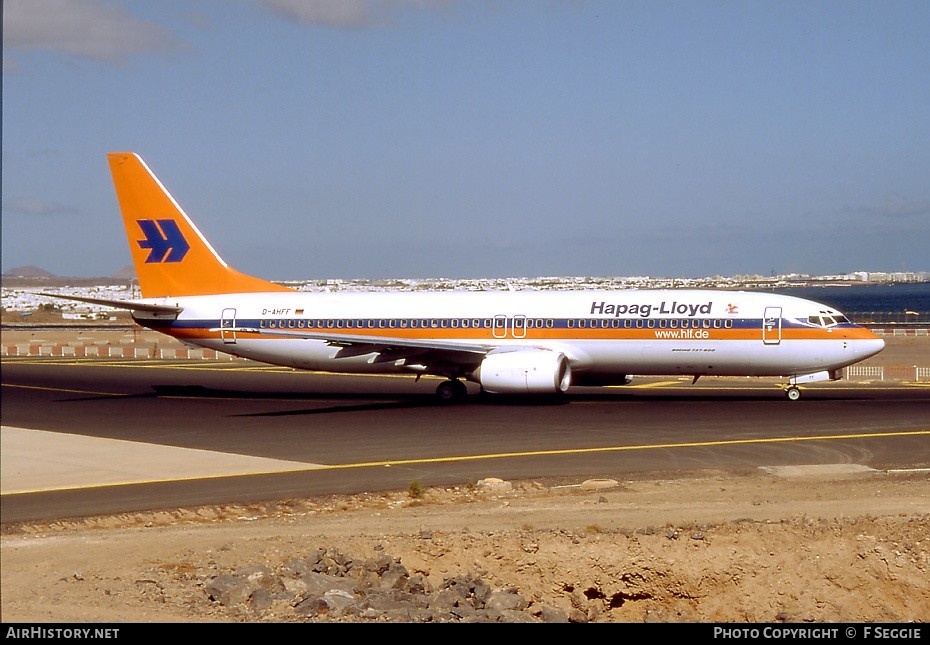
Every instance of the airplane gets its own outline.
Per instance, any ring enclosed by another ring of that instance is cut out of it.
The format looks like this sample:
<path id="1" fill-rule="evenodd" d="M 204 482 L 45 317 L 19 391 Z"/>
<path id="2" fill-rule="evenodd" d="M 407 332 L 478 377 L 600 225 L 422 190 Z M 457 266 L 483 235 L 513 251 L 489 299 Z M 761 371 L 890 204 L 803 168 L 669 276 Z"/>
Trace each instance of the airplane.
<path id="1" fill-rule="evenodd" d="M 695 383 L 701 376 L 746 376 L 787 378 L 784 389 L 788 401 L 801 398 L 799 384 L 840 379 L 843 368 L 881 352 L 885 341 L 829 306 L 801 298 L 771 293 L 705 289 L 648 289 L 537 291 L 461 291 L 338 293 L 308 293 L 240 272 L 227 265 L 138 154 L 130 152 L 112 152 L 107 157 L 141 293 L 137 300 L 118 300 L 44 294 L 129 310 L 136 323 L 193 345 L 273 365 L 331 373 L 428 375 L 442 378 L 435 395 L 443 402 L 462 401 L 468 394 L 466 382 L 476 383 L 485 394 L 561 395 L 573 387 L 629 385 L 634 376 L 690 376 Z"/>

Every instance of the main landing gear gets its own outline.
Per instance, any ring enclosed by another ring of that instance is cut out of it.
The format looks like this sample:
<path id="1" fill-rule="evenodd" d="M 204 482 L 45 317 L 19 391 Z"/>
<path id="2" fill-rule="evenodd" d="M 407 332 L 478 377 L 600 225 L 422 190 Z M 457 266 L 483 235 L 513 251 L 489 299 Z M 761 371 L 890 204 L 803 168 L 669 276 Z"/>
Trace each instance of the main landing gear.
<path id="1" fill-rule="evenodd" d="M 436 391 L 436 396 L 439 401 L 445 403 L 457 402 L 464 400 L 467 395 L 467 388 L 464 383 L 456 379 L 451 379 L 438 384 Z"/>

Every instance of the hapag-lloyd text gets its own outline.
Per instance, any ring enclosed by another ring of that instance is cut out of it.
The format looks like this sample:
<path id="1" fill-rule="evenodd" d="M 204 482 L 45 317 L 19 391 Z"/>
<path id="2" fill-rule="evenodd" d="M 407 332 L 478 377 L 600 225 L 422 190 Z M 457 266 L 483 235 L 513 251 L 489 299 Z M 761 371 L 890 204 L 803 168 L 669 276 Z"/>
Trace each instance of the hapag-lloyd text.
<path id="1" fill-rule="evenodd" d="M 618 317 L 625 315 L 635 315 L 645 318 L 655 315 L 672 315 L 694 317 L 700 314 L 706 315 L 710 314 L 712 306 L 712 300 L 702 304 L 688 303 L 674 301 L 670 303 L 664 300 L 659 303 L 625 304 L 611 304 L 604 301 L 592 302 L 590 313 Z"/>

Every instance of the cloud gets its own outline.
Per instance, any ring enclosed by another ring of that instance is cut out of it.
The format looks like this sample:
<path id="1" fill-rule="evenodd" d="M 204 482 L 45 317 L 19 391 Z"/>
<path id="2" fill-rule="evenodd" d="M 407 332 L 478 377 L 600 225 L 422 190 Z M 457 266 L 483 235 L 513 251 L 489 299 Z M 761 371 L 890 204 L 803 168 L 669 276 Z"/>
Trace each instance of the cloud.
<path id="1" fill-rule="evenodd" d="M 7 0 L 4 4 L 4 26 L 3 33 L 5 49 L 48 51 L 60 52 L 74 56 L 119 65 L 125 64 L 127 56 L 153 52 L 166 52 L 185 48 L 164 26 L 135 18 L 119 8 L 104 5 L 98 0 Z"/>
<path id="2" fill-rule="evenodd" d="M 2 208 L 5 214 L 16 214 L 37 217 L 66 214 L 73 214 L 78 212 L 75 208 L 52 202 L 43 201 L 38 199 L 23 198 L 23 199 L 4 200 L 2 204 Z"/>
<path id="3" fill-rule="evenodd" d="M 888 195 L 881 204 L 856 207 L 847 207 L 842 210 L 842 214 L 871 218 L 884 222 L 914 220 L 925 217 L 930 216 L 930 200 L 908 199 L 898 195 Z"/>
<path id="4" fill-rule="evenodd" d="M 918 200 L 909 200 L 897 195 L 890 195 L 885 201 L 877 210 L 879 214 L 890 217 L 904 217 L 923 216 L 930 215 L 930 202 Z"/>
<path id="5" fill-rule="evenodd" d="M 397 13 L 406 9 L 429 10 L 441 10 L 453 4 L 454 0 L 317 0 L 313 1 L 301 0 L 264 0 L 263 4 L 273 12 L 302 24 L 313 24 L 346 28 L 360 28 L 390 24 Z"/>

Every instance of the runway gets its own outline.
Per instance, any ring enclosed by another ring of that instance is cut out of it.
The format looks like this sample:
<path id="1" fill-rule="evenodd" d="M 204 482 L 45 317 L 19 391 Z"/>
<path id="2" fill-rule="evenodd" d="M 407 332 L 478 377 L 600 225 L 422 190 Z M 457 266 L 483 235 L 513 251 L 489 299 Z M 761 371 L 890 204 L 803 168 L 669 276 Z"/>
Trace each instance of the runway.
<path id="1" fill-rule="evenodd" d="M 851 464 L 882 469 L 927 467 L 930 463 L 930 386 L 917 384 L 837 382 L 807 387 L 802 402 L 785 402 L 777 382 L 754 379 L 647 380 L 633 387 L 575 391 L 558 399 L 486 399 L 475 395 L 462 405 L 438 406 L 432 396 L 436 381 L 425 379 L 320 375 L 253 365 L 154 361 L 28 358 L 3 360 L 2 523 L 129 511 L 370 491 L 403 490 L 414 480 L 428 486 L 464 484 L 488 477 L 577 481 L 589 478 L 631 478 L 647 473 L 808 465 Z"/>

